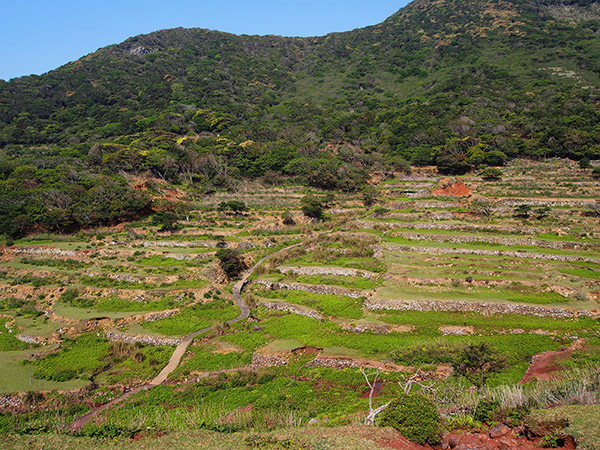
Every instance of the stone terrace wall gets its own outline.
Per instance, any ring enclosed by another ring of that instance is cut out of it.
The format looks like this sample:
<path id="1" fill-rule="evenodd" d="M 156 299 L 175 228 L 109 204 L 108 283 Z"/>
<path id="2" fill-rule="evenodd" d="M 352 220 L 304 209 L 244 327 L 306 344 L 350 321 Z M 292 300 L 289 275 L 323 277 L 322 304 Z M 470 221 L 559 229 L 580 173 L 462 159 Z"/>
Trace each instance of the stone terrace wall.
<path id="1" fill-rule="evenodd" d="M 319 367 L 323 367 L 333 369 L 361 368 L 361 365 L 357 362 L 351 359 L 335 358 L 322 358 L 318 357 L 310 361 L 303 366 L 307 368 Z"/>
<path id="2" fill-rule="evenodd" d="M 269 310 L 276 310 L 288 312 L 294 314 L 316 319 L 320 320 L 324 319 L 322 315 L 315 311 L 302 309 L 294 305 L 289 304 L 281 302 L 266 302 L 261 304 Z"/>
<path id="3" fill-rule="evenodd" d="M 324 285 L 309 285 L 296 283 L 273 282 L 265 280 L 255 280 L 252 284 L 264 286 L 267 289 L 277 290 L 284 289 L 301 291 L 316 294 L 330 294 L 344 296 L 355 299 L 364 296 L 360 291 L 354 291 L 340 287 Z"/>
<path id="4" fill-rule="evenodd" d="M 38 247 L 20 247 L 12 250 L 15 255 L 27 255 L 46 256 L 66 258 L 71 258 L 80 256 L 84 253 L 68 250 L 64 250 L 56 248 Z"/>
<path id="5" fill-rule="evenodd" d="M 508 314 L 531 315 L 542 317 L 548 317 L 565 319 L 569 318 L 586 317 L 597 317 L 599 312 L 596 311 L 578 310 L 563 308 L 544 307 L 531 305 L 471 302 L 467 301 L 442 301 L 420 300 L 380 300 L 374 299 L 365 303 L 364 307 L 368 310 L 396 310 L 429 311 L 470 312 L 475 312 L 485 314 Z"/>
<path id="6" fill-rule="evenodd" d="M 395 235 L 408 239 L 416 241 L 433 241 L 455 243 L 459 244 L 464 243 L 475 243 L 479 242 L 504 245 L 509 246 L 533 246 L 542 248 L 559 249 L 586 249 L 592 247 L 596 248 L 599 244 L 593 244 L 577 242 L 561 241 L 548 241 L 526 238 L 513 238 L 489 236 L 449 235 L 436 235 L 412 233 L 396 233 Z"/>
<path id="7" fill-rule="evenodd" d="M 369 279 L 373 278 L 373 274 L 367 271 L 347 268 L 327 267 L 315 267 L 307 266 L 301 267 L 281 266 L 277 269 L 283 273 L 291 272 L 300 275 L 322 275 L 345 276 L 350 276 L 361 277 Z"/>
<path id="8" fill-rule="evenodd" d="M 527 252 L 510 251 L 475 249 L 454 248 L 420 247 L 413 247 L 389 244 L 384 247 L 390 251 L 423 253 L 435 255 L 450 254 L 454 254 L 488 256 L 492 256 L 509 257 L 527 259 L 544 260 L 566 262 L 572 262 L 583 261 L 587 262 L 600 263 L 600 258 L 596 258 L 580 256 L 547 254 Z"/>
<path id="9" fill-rule="evenodd" d="M 417 229 L 424 230 L 441 230 L 465 232 L 491 232 L 513 234 L 517 234 L 532 235 L 541 233 L 540 228 L 530 228 L 512 227 L 488 225 L 464 224 L 430 223 L 416 223 L 377 221 L 363 220 L 357 222 L 359 226 L 366 228 L 374 228 L 374 226 L 379 225 L 391 228 Z"/>
<path id="10" fill-rule="evenodd" d="M 105 334 L 106 338 L 110 341 L 130 343 L 129 344 L 141 343 L 145 345 L 156 346 L 163 346 L 161 345 L 169 346 L 178 345 L 181 341 L 181 339 L 165 338 L 154 337 L 150 336 L 136 335 L 131 335 L 118 332 L 110 331 Z"/>

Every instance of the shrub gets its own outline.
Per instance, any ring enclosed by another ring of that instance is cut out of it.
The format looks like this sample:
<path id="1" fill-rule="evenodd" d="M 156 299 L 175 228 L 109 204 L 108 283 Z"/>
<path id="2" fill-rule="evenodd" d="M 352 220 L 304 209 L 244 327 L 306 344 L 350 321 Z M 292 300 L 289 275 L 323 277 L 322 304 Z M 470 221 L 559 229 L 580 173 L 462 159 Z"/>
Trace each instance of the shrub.
<path id="1" fill-rule="evenodd" d="M 403 393 L 401 396 L 392 401 L 382 414 L 379 424 L 381 426 L 389 426 L 397 430 L 404 436 L 410 440 L 418 444 L 425 445 L 423 444 L 435 445 L 439 444 L 441 440 L 441 419 L 435 405 L 426 397 L 420 394 L 407 395 Z"/>
<path id="2" fill-rule="evenodd" d="M 476 407 L 473 415 L 475 420 L 484 423 L 488 423 L 496 419 L 500 408 L 500 405 L 498 401 L 481 398 Z"/>

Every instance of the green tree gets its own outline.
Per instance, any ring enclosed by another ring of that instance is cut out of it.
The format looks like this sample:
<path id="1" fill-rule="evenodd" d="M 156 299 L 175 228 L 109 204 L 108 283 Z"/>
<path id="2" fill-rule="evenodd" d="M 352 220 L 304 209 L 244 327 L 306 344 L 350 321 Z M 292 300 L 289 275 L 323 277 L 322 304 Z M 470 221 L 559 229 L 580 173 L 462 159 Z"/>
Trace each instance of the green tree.
<path id="1" fill-rule="evenodd" d="M 302 207 L 302 211 L 305 216 L 311 218 L 318 220 L 323 220 L 324 216 L 324 212 L 323 207 L 321 201 L 313 196 L 306 196 L 301 199 Z"/>
<path id="2" fill-rule="evenodd" d="M 232 279 L 238 276 L 241 272 L 247 268 L 247 265 L 241 257 L 239 251 L 232 249 L 220 249 L 216 252 L 216 256 L 219 261 L 219 265 L 229 279 Z"/>
<path id="3" fill-rule="evenodd" d="M 504 365 L 504 360 L 487 342 L 482 342 L 477 344 L 469 344 L 460 351 L 452 363 L 453 368 L 456 374 L 464 377 L 480 389 L 485 386 L 488 378 L 495 373 L 502 369 Z"/>
<path id="4" fill-rule="evenodd" d="M 178 229 L 178 225 L 177 222 L 179 219 L 178 215 L 175 212 L 166 210 L 156 212 L 154 215 L 151 222 L 153 225 L 161 227 L 160 231 L 174 231 Z"/>

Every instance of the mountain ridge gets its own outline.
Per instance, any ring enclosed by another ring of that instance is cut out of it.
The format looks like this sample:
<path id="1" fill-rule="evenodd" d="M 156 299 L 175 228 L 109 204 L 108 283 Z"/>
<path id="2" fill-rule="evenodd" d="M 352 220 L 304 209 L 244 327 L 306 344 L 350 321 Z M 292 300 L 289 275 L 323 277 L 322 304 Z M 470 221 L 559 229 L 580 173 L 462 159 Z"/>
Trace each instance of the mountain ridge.
<path id="1" fill-rule="evenodd" d="M 24 175 L 12 166 L 28 166 L 32 189 L 20 192 L 25 197 L 53 188 L 63 191 L 60 175 L 49 180 L 40 170 L 65 166 L 107 176 L 144 173 L 210 191 L 215 187 L 232 187 L 241 177 L 279 180 L 285 176 L 318 188 L 351 190 L 362 189 L 371 171 L 405 170 L 408 164 L 421 165 L 436 164 L 442 173 L 459 173 L 498 165 L 515 156 L 538 158 L 553 156 L 581 159 L 600 159 L 600 8 L 597 2 L 574 0 L 569 2 L 524 0 L 416 0 L 377 25 L 318 37 L 241 36 L 209 30 L 177 28 L 137 36 L 104 48 L 46 74 L 0 82 L 0 160 L 6 161 L 0 180 L 10 186 L 14 177 L 22 181 Z M 15 192 L 7 187 L 2 194 L 14 200 Z M 13 210 L 4 212 L 14 220 Z"/>

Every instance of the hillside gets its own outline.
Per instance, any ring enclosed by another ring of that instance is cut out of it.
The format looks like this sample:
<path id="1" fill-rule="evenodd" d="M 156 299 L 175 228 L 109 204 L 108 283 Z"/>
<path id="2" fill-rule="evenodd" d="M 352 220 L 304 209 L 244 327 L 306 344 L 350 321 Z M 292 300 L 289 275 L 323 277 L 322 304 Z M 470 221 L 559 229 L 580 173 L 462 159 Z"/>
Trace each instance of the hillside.
<path id="1" fill-rule="evenodd" d="M 130 175 L 148 175 L 195 187 L 199 193 L 233 187 L 242 178 L 266 177 L 269 183 L 279 183 L 284 175 L 315 187 L 351 191 L 361 189 L 372 171 L 389 172 L 413 165 L 437 164 L 443 173 L 463 173 L 486 165 L 497 166 L 515 156 L 590 159 L 600 158 L 600 34 L 600 9 L 597 2 L 450 0 L 417 0 L 376 26 L 311 38 L 286 38 L 274 36 L 239 36 L 200 29 L 171 29 L 134 37 L 118 45 L 109 46 L 41 76 L 24 77 L 0 83 L 0 149 L 0 231 L 16 237 L 36 229 L 67 230 L 118 221 L 150 211 L 150 199 L 129 191 Z M 114 205 L 117 198 L 135 198 L 127 204 Z M 89 191 L 98 184 L 105 186 L 101 193 Z M 113 206 L 95 206 L 106 200 Z M 69 192 L 65 185 L 79 185 Z"/>

